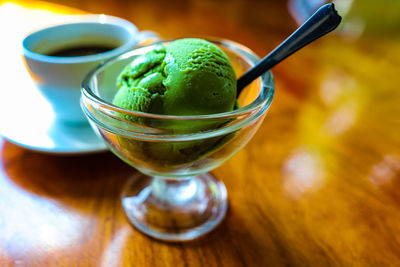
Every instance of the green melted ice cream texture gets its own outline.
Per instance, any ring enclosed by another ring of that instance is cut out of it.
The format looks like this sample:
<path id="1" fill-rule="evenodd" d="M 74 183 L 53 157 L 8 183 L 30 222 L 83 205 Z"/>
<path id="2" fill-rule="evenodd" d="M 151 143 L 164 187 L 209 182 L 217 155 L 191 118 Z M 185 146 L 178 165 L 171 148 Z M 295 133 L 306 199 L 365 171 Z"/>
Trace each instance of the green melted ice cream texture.
<path id="1" fill-rule="evenodd" d="M 198 115 L 219 113 L 233 110 L 236 102 L 236 76 L 228 58 L 222 50 L 210 42 L 200 39 L 180 39 L 165 45 L 158 45 L 152 50 L 136 58 L 122 71 L 117 80 L 118 91 L 113 100 L 113 104 L 128 110 L 167 115 Z M 134 157 L 141 157 L 145 160 L 154 160 L 164 164 L 180 164 L 192 161 L 214 150 L 230 138 L 222 136 L 203 140 L 186 142 L 166 143 L 147 143 L 120 137 L 120 145 L 132 153 Z M 204 125 L 171 123 L 168 127 L 173 130 L 175 126 L 181 129 L 187 127 L 189 131 L 195 128 L 208 127 Z M 125 119 L 136 121 L 133 117 L 126 117 Z"/>

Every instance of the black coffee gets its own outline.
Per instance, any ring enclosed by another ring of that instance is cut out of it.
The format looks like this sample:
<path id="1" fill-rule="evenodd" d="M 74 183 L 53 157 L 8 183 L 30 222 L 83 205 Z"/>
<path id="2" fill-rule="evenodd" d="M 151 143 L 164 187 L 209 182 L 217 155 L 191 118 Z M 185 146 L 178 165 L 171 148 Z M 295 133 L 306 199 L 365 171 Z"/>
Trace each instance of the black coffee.
<path id="1" fill-rule="evenodd" d="M 70 57 L 85 56 L 92 55 L 109 51 L 116 48 L 117 47 L 96 45 L 97 46 L 80 46 L 65 48 L 48 53 L 47 55 L 51 56 L 60 57 Z"/>

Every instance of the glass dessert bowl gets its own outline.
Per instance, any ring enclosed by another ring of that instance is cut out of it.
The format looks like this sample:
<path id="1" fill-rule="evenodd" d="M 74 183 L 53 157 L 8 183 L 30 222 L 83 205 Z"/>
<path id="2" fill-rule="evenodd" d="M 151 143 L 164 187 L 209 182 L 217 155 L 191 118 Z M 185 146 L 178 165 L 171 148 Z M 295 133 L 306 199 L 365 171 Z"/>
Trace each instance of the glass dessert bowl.
<path id="1" fill-rule="evenodd" d="M 131 178 L 123 189 L 121 198 L 124 211 L 129 221 L 139 230 L 152 237 L 167 241 L 178 241 L 193 240 L 213 230 L 223 219 L 227 210 L 227 193 L 224 184 L 216 179 L 208 172 L 220 165 L 241 149 L 252 137 L 262 122 L 272 101 L 274 90 L 274 81 L 271 73 L 267 72 L 243 90 L 238 100 L 238 108 L 232 111 L 217 114 L 184 116 L 173 116 L 131 111 L 111 104 L 118 89 L 116 82 L 119 73 L 135 58 L 153 49 L 155 44 L 130 51 L 108 61 L 91 71 L 83 80 L 82 89 L 81 106 L 95 132 L 103 138 L 113 153 L 141 172 Z M 209 41 L 221 48 L 229 58 L 238 77 L 258 62 L 259 58 L 247 48 L 231 41 L 214 39 Z"/>

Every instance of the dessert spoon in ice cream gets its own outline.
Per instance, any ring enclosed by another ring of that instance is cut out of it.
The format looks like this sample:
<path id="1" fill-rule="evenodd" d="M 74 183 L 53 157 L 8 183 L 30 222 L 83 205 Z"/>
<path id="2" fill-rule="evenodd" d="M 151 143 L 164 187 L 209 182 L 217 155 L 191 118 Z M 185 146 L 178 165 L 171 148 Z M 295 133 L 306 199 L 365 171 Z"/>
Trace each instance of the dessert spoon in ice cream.
<path id="1" fill-rule="evenodd" d="M 335 29 L 341 23 L 341 18 L 336 11 L 333 3 L 326 4 L 321 7 L 284 41 L 264 58 L 256 65 L 239 78 L 237 82 L 237 96 L 239 96 L 241 91 L 245 87 L 258 77 L 283 60 L 298 50 Z"/>

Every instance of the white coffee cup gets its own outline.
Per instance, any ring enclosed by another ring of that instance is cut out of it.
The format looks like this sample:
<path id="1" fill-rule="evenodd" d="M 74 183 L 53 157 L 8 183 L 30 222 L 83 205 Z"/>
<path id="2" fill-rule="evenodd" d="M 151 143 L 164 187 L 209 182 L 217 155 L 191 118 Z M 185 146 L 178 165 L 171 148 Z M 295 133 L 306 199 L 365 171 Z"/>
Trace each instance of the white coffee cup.
<path id="1" fill-rule="evenodd" d="M 56 119 L 66 123 L 83 123 L 87 121 L 80 107 L 79 101 L 80 97 L 80 85 L 83 78 L 90 70 L 104 61 L 129 50 L 139 43 L 147 39 L 158 39 L 157 34 L 149 31 L 139 32 L 135 25 L 126 20 L 120 18 L 104 15 L 80 15 L 69 17 L 68 22 L 38 30 L 28 35 L 22 42 L 24 58 L 29 72 L 43 96 L 47 99 L 53 108 Z M 52 56 L 51 53 L 64 49 L 85 46 L 110 46 L 115 48 L 105 52 L 90 55 L 74 56 Z"/>

